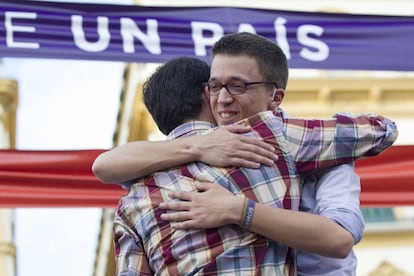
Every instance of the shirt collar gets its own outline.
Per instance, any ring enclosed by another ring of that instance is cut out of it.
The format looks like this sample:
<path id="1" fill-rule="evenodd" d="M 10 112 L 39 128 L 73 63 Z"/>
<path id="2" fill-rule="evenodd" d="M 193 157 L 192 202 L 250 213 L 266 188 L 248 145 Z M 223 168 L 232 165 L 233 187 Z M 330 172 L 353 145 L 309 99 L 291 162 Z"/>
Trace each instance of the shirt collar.
<path id="1" fill-rule="evenodd" d="M 175 139 L 180 137 L 185 136 L 195 135 L 217 127 L 217 126 L 208 122 L 202 121 L 193 121 L 191 122 L 183 123 L 170 132 L 166 139 Z M 280 108 L 274 112 L 268 111 L 259 112 L 261 113 L 252 116 L 254 117 L 257 116 L 264 119 L 270 116 L 274 115 L 282 118 L 286 118 L 287 114 Z M 245 119 L 237 123 L 242 123 Z"/>
<path id="2" fill-rule="evenodd" d="M 180 125 L 170 132 L 168 136 L 167 135 L 167 139 L 175 139 L 184 136 L 196 135 L 200 132 L 204 132 L 211 129 L 216 127 L 216 125 L 203 121 L 191 121 L 193 122 L 188 122 Z"/>

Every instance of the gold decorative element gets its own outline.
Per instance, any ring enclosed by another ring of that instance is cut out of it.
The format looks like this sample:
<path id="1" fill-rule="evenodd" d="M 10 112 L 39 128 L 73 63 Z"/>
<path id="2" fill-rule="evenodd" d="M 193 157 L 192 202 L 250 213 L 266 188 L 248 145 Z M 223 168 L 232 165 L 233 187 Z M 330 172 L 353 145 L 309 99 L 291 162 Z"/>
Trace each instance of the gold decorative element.
<path id="1" fill-rule="evenodd" d="M 414 116 L 414 78 L 319 78 L 315 79 L 303 78 L 297 78 L 295 79 L 290 79 L 286 90 L 285 97 L 281 106 L 291 117 L 314 118 L 330 118 L 334 113 L 343 112 L 362 113 L 366 112 L 377 113 L 392 118 L 405 118 Z"/>
<path id="2" fill-rule="evenodd" d="M 16 114 L 18 98 L 17 87 L 17 82 L 13 80 L 6 80 L 2 79 L 0 82 L 0 122 L 8 138 L 8 141 L 1 141 L 0 146 L 3 148 L 15 148 L 16 121 Z"/>
<path id="3" fill-rule="evenodd" d="M 390 263 L 386 261 L 383 261 L 375 270 L 368 274 L 368 276 L 410 276 L 409 274 L 404 272 L 404 271 L 398 269 Z"/>

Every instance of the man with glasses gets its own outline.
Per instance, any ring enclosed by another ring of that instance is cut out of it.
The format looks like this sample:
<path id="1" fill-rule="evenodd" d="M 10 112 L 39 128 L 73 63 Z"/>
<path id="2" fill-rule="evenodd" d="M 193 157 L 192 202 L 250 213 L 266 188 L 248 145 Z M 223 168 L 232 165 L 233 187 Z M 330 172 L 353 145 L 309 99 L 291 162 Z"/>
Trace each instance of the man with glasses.
<path id="1" fill-rule="evenodd" d="M 265 110 L 276 110 L 283 98 L 283 90 L 287 81 L 287 63 L 283 54 L 277 46 L 268 46 L 269 42 L 259 40 L 251 35 L 241 34 L 223 38 L 221 42 L 225 44 L 227 39 L 242 43 L 243 53 L 220 53 L 220 41 L 216 45 L 213 51 L 213 59 L 210 80 L 207 84 L 213 116 L 219 125 L 234 123 L 246 118 L 243 122 L 275 136 L 264 136 L 277 146 L 279 158 L 276 163 L 277 173 L 270 167 L 261 166 L 259 170 L 249 170 L 253 174 L 274 175 L 273 179 L 265 179 L 266 184 L 255 181 L 249 183 L 248 179 L 256 179 L 260 176 L 249 178 L 238 170 L 225 170 L 227 178 L 220 178 L 218 173 L 200 174 L 203 181 L 217 181 L 233 193 L 229 194 L 218 186 L 201 184 L 200 188 L 206 192 L 195 194 L 196 196 L 214 193 L 219 197 L 210 197 L 209 203 L 210 215 L 194 216 L 191 206 L 198 203 L 194 202 L 194 193 L 171 192 L 172 197 L 181 197 L 190 201 L 163 204 L 167 207 L 185 211 L 172 214 L 160 214 L 158 210 L 154 211 L 162 232 L 172 230 L 168 227 L 179 229 L 193 227 L 197 222 L 203 228 L 207 228 L 230 224 L 218 233 L 220 238 L 206 239 L 217 246 L 207 254 L 193 255 L 191 250 L 179 251 L 197 264 L 196 269 L 222 269 L 231 273 L 245 269 L 252 269 L 252 273 L 271 269 L 281 274 L 295 271 L 289 266 L 294 264 L 293 251 L 283 244 L 327 255 L 343 256 L 343 253 L 336 250 L 349 241 L 337 240 L 338 235 L 335 231 L 336 224 L 328 220 L 307 214 L 281 209 L 286 208 L 297 210 L 300 182 L 291 159 L 302 162 L 296 164 L 301 172 L 311 171 L 317 162 L 326 158 L 312 159 L 315 153 L 312 147 L 306 147 L 306 142 L 322 144 L 321 130 L 326 131 L 319 120 L 310 121 L 284 119 L 281 125 L 281 113 L 276 117 L 267 112 L 255 114 Z M 384 143 L 380 150 L 392 144 L 396 136 L 396 131 L 392 123 L 379 117 L 364 117 L 370 121 L 364 125 L 370 129 L 372 124 L 382 128 L 381 133 Z M 269 53 L 278 55 L 276 64 L 282 64 L 277 68 L 256 64 L 256 59 L 249 53 L 248 44 L 253 43 L 253 52 L 258 43 L 265 44 L 263 48 Z M 221 243 L 224 235 L 230 235 L 234 246 L 225 246 L 233 252 L 221 251 L 226 243 Z M 337 120 L 332 120 L 327 126 L 335 122 L 334 130 L 344 119 L 348 121 L 345 125 L 353 121 L 348 117 L 339 115 Z M 118 225 L 128 225 L 124 212 L 118 212 Z M 257 235 L 244 231 L 245 228 L 281 243 L 274 243 Z M 162 216 L 164 219 L 183 221 L 170 226 L 161 221 Z M 292 229 L 292 219 L 302 221 L 298 229 Z M 174 246 L 174 240 L 164 239 L 165 243 L 157 246 Z M 148 181 L 142 189 L 152 189 L 154 182 Z M 272 125 L 279 125 L 280 129 L 274 133 L 269 130 Z M 167 194 L 160 193 L 158 202 L 168 198 Z M 185 168 L 185 173 L 193 178 L 196 174 Z M 320 243 L 326 240 L 334 242 L 328 246 Z M 121 243 L 125 236 L 119 235 L 115 238 Z M 342 133 L 348 137 L 352 126 Z M 280 180 L 285 185 L 270 185 Z M 302 147 L 310 151 L 304 152 L 297 149 Z M 188 239 L 178 234 L 180 241 Z M 176 260 L 178 255 L 173 255 L 169 260 Z M 333 131 L 330 137 L 341 134 Z M 205 166 L 200 163 L 187 166 Z M 243 251 L 246 258 L 239 259 Z M 155 248 L 145 248 L 152 253 Z M 188 188 L 195 188 L 189 181 Z M 185 267 L 184 272 L 188 272 L 189 266 Z M 226 198 L 226 202 L 221 202 L 221 198 Z M 356 119 L 353 126 L 357 123 L 361 119 Z M 255 204 L 256 201 L 268 204 Z M 296 127 L 287 127 L 296 123 Z M 358 125 L 358 131 L 364 128 Z M 211 233 L 217 235 L 217 229 Z M 136 237 L 138 233 L 129 233 Z M 191 239 L 192 248 L 195 239 Z M 161 257 L 158 264 L 164 261 Z M 243 228 L 235 227 L 235 223 Z M 264 259 L 256 259 L 259 255 Z M 242 41 L 237 41 L 239 35 Z M 271 51 L 276 47 L 276 53 Z M 282 142 L 286 137 L 288 142 Z M 202 266 L 203 261 L 208 265 Z M 268 255 L 269 250 L 274 253 Z M 134 201 L 132 196 L 130 203 Z M 146 223 L 140 223 L 141 227 Z M 215 218 L 211 219 L 213 213 Z"/>

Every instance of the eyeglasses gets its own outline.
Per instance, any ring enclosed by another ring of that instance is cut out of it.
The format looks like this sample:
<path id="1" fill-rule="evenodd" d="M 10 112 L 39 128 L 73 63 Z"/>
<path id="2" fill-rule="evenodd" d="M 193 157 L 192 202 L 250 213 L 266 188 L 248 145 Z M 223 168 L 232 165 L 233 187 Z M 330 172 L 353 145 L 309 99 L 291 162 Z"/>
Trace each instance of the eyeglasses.
<path id="1" fill-rule="evenodd" d="M 223 84 L 216 82 L 206 82 L 202 84 L 206 86 L 207 86 L 210 95 L 218 95 L 224 86 L 225 89 L 226 87 L 227 92 L 232 95 L 239 95 L 245 93 L 249 86 L 262 84 L 268 85 L 272 84 L 273 85 L 277 88 L 277 84 L 274 82 L 268 82 L 264 81 L 258 82 L 250 82 L 234 81 L 232 82 L 227 84 Z"/>

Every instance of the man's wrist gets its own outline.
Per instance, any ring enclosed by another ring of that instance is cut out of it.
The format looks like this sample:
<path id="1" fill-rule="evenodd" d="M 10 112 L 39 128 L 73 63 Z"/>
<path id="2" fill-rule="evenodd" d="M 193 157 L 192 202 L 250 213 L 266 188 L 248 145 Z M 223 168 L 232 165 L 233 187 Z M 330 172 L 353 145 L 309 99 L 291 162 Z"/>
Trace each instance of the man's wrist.
<path id="1" fill-rule="evenodd" d="M 230 202 L 231 206 L 228 210 L 230 210 L 228 214 L 229 221 L 227 221 L 231 224 L 235 224 L 240 226 L 240 224 L 242 220 L 244 214 L 243 214 L 245 203 L 245 198 L 240 196 L 233 196 L 233 198 Z"/>
<path id="2" fill-rule="evenodd" d="M 240 222 L 240 227 L 242 227 L 244 229 L 249 230 L 253 220 L 253 218 L 255 207 L 256 202 L 248 198 L 245 198 L 244 201 L 242 211 L 242 216 Z"/>
<path id="3" fill-rule="evenodd" d="M 197 161 L 201 161 L 202 153 L 199 146 L 198 145 L 198 141 L 200 136 L 190 136 L 192 137 L 187 137 L 180 139 L 183 144 L 180 148 L 183 150 L 177 155 L 181 155 L 184 157 L 180 160 L 184 161 L 181 163 L 184 164 Z"/>

